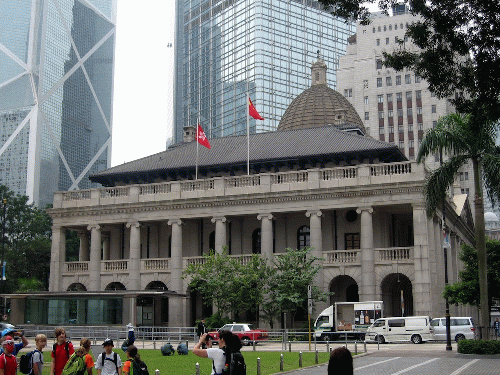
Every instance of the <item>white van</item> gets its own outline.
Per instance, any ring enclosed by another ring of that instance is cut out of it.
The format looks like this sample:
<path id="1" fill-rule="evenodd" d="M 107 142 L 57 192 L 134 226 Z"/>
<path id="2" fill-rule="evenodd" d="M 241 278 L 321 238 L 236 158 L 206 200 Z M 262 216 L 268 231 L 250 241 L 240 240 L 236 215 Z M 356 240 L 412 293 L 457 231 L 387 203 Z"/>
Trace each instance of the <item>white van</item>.
<path id="1" fill-rule="evenodd" d="M 450 335 L 452 340 L 458 341 L 464 339 L 475 339 L 475 328 L 473 320 L 471 317 L 450 317 Z M 446 319 L 444 317 L 440 318 L 432 319 L 431 324 L 434 330 L 433 335 L 433 340 L 446 340 Z"/>
<path id="2" fill-rule="evenodd" d="M 418 344 L 432 339 L 432 335 L 433 329 L 430 323 L 431 319 L 427 316 L 412 316 L 410 317 L 394 317 L 377 319 L 368 329 L 365 337 L 365 341 L 373 341 L 382 343 L 386 342 L 409 341 Z"/>

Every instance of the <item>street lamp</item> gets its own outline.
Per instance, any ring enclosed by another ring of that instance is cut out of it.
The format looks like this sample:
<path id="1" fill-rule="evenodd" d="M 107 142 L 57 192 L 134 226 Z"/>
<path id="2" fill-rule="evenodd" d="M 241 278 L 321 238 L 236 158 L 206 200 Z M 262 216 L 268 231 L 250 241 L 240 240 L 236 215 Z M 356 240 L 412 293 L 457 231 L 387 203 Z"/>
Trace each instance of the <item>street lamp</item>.
<path id="1" fill-rule="evenodd" d="M 6 213 L 7 199 L 3 197 L 2 204 L 3 208 L 2 213 L 2 228 L 1 249 L 2 254 L 1 265 L 2 272 L 1 276 L 2 286 L 2 290 L 6 288 L 4 288 L 6 277 L 5 279 L 6 272 L 5 267 L 6 269 L 5 260 L 5 231 Z M 5 317 L 6 313 L 6 298 L 5 296 L 4 303 L 4 309 L 3 314 Z"/>

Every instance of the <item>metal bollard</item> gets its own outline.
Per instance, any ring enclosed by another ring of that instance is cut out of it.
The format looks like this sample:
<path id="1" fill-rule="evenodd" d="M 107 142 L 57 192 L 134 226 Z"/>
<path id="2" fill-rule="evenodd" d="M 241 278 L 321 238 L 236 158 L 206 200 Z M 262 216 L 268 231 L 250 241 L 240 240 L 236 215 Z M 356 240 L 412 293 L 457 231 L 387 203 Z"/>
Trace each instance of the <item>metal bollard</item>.
<path id="1" fill-rule="evenodd" d="M 315 364 L 318 364 L 319 363 L 318 350 L 315 350 Z"/>
<path id="2" fill-rule="evenodd" d="M 189 348 L 189 340 L 186 340 L 186 348 L 190 349 Z"/>
<path id="3" fill-rule="evenodd" d="M 380 339 L 377 337 L 376 336 L 377 342 L 377 350 L 380 350 Z"/>
<path id="4" fill-rule="evenodd" d="M 196 375 L 200 375 L 200 365 L 197 361 L 196 366 Z"/>
<path id="5" fill-rule="evenodd" d="M 355 340 L 354 347 L 354 352 L 356 356 L 358 354 L 357 343 Z"/>
<path id="6" fill-rule="evenodd" d="M 366 341 L 364 343 L 364 352 L 366 353 L 367 352 L 367 348 Z"/>
<path id="7" fill-rule="evenodd" d="M 261 360 L 259 356 L 257 359 L 257 375 L 261 375 Z"/>
<path id="8" fill-rule="evenodd" d="M 302 351 L 300 351 L 299 354 L 299 368 L 302 368 L 303 367 L 302 362 L 303 362 L 302 359 Z"/>
<path id="9" fill-rule="evenodd" d="M 288 342 L 289 346 L 289 352 L 291 352 L 291 341 Z"/>
<path id="10" fill-rule="evenodd" d="M 158 369 L 155 370 L 155 375 L 160 375 L 160 370 Z"/>
<path id="11" fill-rule="evenodd" d="M 256 351 L 256 343 L 255 339 L 252 343 L 253 347 L 253 351 Z"/>
<path id="12" fill-rule="evenodd" d="M 327 352 L 330 352 L 329 342 L 327 339 L 326 346 Z"/>
<path id="13" fill-rule="evenodd" d="M 153 349 L 157 350 L 156 349 L 156 341 L 153 341 Z"/>
<path id="14" fill-rule="evenodd" d="M 284 370 L 284 356 L 282 353 L 280 356 L 280 372 L 283 372 Z"/>

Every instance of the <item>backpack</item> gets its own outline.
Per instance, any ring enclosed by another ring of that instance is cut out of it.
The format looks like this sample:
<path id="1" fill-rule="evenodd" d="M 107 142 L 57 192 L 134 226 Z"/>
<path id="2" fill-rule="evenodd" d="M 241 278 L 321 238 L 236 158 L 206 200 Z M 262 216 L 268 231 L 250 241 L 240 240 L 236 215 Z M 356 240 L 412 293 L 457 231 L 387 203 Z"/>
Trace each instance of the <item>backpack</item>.
<path id="1" fill-rule="evenodd" d="M 113 359 L 111 360 L 110 361 L 114 363 L 116 368 L 116 372 L 118 375 L 118 371 L 117 358 L 118 356 L 116 352 L 113 352 Z M 101 357 L 101 362 L 102 360 L 101 367 L 103 369 L 106 358 L 106 352 L 102 352 Z"/>
<path id="2" fill-rule="evenodd" d="M 173 347 L 169 342 L 161 347 L 161 351 L 164 356 L 169 356 L 175 354 L 175 352 Z"/>
<path id="3" fill-rule="evenodd" d="M 179 343 L 178 347 L 177 348 L 177 353 L 180 355 L 188 355 L 188 348 L 186 344 L 184 343 Z"/>
<path id="4" fill-rule="evenodd" d="M 246 366 L 243 355 L 242 355 L 240 351 L 238 351 L 234 353 L 230 353 L 229 356 L 230 357 L 229 362 L 226 357 L 226 365 L 222 372 L 222 374 L 238 375 L 246 375 Z"/>
<path id="5" fill-rule="evenodd" d="M 33 358 L 32 357 L 35 352 L 40 352 L 36 349 L 32 351 L 27 353 L 26 353 L 21 356 L 19 364 L 19 368 L 20 372 L 24 374 L 28 374 L 32 373 L 33 362 Z"/>
<path id="6" fill-rule="evenodd" d="M 62 375 L 83 375 L 85 372 L 86 368 L 86 364 L 84 358 L 84 356 L 78 356 L 77 353 L 73 353 L 70 357 L 68 361 L 66 363 L 62 372 Z"/>
<path id="7" fill-rule="evenodd" d="M 129 375 L 149 375 L 149 373 L 146 365 L 143 361 L 139 360 L 131 360 L 132 373 Z"/>

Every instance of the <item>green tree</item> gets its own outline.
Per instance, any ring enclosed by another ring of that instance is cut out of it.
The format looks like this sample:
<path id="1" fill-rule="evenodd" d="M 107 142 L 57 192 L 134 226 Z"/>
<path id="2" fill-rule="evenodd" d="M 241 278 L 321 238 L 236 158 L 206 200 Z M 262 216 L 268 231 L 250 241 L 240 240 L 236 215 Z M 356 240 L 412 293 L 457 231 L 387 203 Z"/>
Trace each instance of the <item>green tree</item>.
<path id="1" fill-rule="evenodd" d="M 479 288 L 477 250 L 467 244 L 463 244 L 459 259 L 464 263 L 464 268 L 459 274 L 459 281 L 453 284 L 446 286 L 443 296 L 451 303 L 456 304 L 465 304 L 477 306 L 481 303 L 479 297 L 480 293 Z M 488 270 L 488 293 L 490 306 L 493 299 L 500 299 L 500 241 L 488 239 L 486 242 L 486 246 Z"/>
<path id="2" fill-rule="evenodd" d="M 421 163 L 427 156 L 443 152 L 450 158 L 432 173 L 426 182 L 424 193 L 426 199 L 427 211 L 430 216 L 434 215 L 436 209 L 445 199 L 447 191 L 452 185 L 462 166 L 471 161 L 472 163 L 475 193 L 474 199 L 475 217 L 475 241 L 478 257 L 478 268 L 480 291 L 480 307 L 481 313 L 480 325 L 489 326 L 489 307 L 488 300 L 486 250 L 485 245 L 484 204 L 483 199 L 483 182 L 491 199 L 497 202 L 500 198 L 500 147 L 495 145 L 495 136 L 496 124 L 492 122 L 485 123 L 480 127 L 475 126 L 472 116 L 468 115 L 451 114 L 440 118 L 436 127 L 427 131 L 421 144 L 416 162 Z"/>
<path id="3" fill-rule="evenodd" d="M 307 309 L 308 289 L 308 285 L 312 285 L 313 300 L 317 300 L 325 301 L 328 295 L 320 291 L 314 283 L 314 279 L 321 267 L 317 257 L 312 256 L 310 248 L 295 249 L 287 248 L 285 253 L 276 255 L 272 261 L 275 269 L 269 282 L 269 287 L 264 306 L 264 310 L 273 313 L 277 311 L 289 311 L 292 318 L 292 327 L 294 322 L 296 313 L 300 308 Z"/>
<path id="4" fill-rule="evenodd" d="M 363 24 L 370 24 L 370 13 L 367 4 L 376 4 L 385 12 L 399 2 L 409 5 L 413 14 L 419 17 L 407 28 L 406 35 L 419 49 L 415 50 L 401 40 L 400 49 L 390 54 L 384 53 L 384 64 L 399 71 L 405 68 L 412 70 L 427 81 L 430 91 L 435 93 L 439 98 L 445 98 L 459 94 L 452 100 L 459 112 L 471 114 L 474 126 L 479 127 L 489 121 L 497 121 L 500 117 L 500 41 L 498 30 L 500 26 L 500 2 L 488 0 L 324 0 L 318 0 L 329 12 L 346 20 L 359 20 Z"/>

